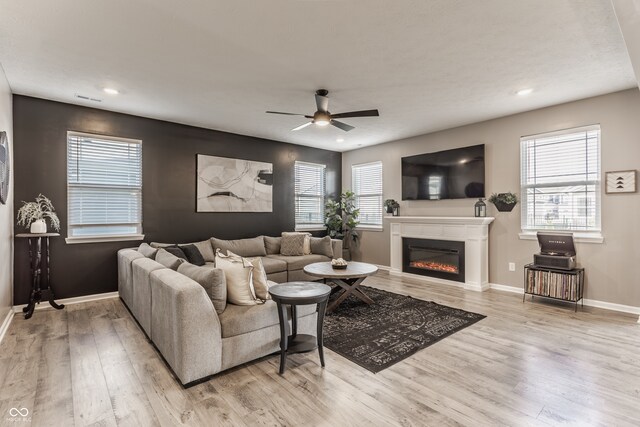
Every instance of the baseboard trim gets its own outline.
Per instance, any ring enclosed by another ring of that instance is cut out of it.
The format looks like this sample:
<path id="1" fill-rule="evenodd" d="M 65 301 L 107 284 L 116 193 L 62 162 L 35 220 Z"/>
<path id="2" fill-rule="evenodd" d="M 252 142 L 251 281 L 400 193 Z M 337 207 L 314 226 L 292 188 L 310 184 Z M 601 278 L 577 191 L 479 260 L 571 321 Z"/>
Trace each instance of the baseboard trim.
<path id="1" fill-rule="evenodd" d="M 639 315 L 638 323 L 640 323 L 640 307 L 631 306 L 590 299 L 584 299 L 583 302 L 585 306 L 604 309 L 632 314 Z M 523 288 L 491 283 L 490 285 L 490 289 L 506 292 L 514 293 L 522 295 L 524 292 Z"/>
<path id="2" fill-rule="evenodd" d="M 78 297 L 74 297 L 63 299 L 56 299 L 57 304 L 63 304 L 68 305 L 87 302 L 100 300 L 114 298 L 118 297 L 120 293 L 116 292 L 112 292 L 82 296 Z M 41 303 L 36 305 L 35 310 L 39 310 L 48 308 L 52 308 L 48 301 L 44 301 Z M 13 306 L 13 312 L 18 313 L 22 312 L 22 309 L 28 305 L 26 304 L 19 305 Z"/>
<path id="3" fill-rule="evenodd" d="M 14 311 L 10 309 L 2 324 L 0 327 L 0 343 L 1 343 L 11 323 L 14 316 Z"/>

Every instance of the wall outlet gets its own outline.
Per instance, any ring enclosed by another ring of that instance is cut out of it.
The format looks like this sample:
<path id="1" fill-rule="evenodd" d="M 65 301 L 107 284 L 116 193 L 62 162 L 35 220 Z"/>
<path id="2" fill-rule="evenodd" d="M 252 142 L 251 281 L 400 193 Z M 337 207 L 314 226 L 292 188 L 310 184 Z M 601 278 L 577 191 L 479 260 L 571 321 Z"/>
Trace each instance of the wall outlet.
<path id="1" fill-rule="evenodd" d="M 516 264 L 513 262 L 509 262 L 508 267 L 509 265 L 509 271 L 516 271 Z"/>

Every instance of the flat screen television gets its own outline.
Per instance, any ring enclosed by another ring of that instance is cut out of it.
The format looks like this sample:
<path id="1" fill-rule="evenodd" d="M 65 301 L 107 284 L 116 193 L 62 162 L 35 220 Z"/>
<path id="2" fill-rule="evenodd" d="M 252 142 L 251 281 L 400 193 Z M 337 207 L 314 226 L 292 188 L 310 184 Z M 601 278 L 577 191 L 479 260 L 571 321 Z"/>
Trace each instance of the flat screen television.
<path id="1" fill-rule="evenodd" d="M 485 145 L 481 144 L 467 147 L 417 155 L 402 158 L 402 200 L 435 200 L 485 197 L 485 165 L 484 161 Z"/>

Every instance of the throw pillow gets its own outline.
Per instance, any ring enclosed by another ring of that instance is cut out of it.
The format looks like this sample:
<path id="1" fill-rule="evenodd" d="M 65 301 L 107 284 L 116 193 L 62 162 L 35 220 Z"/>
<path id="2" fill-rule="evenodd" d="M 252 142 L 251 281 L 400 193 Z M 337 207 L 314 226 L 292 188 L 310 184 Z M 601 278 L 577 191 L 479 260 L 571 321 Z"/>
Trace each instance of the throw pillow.
<path id="1" fill-rule="evenodd" d="M 186 261 L 188 260 L 187 256 L 186 255 L 182 250 L 181 248 L 176 245 L 172 246 L 169 246 L 162 248 L 173 255 Z"/>
<path id="2" fill-rule="evenodd" d="M 205 262 L 215 262 L 215 256 L 212 245 L 210 239 L 198 242 L 188 243 L 186 244 L 192 244 L 196 246 L 204 258 Z M 176 246 L 176 244 L 167 243 L 151 242 L 150 245 L 153 248 L 164 248 L 168 246 Z"/>
<path id="3" fill-rule="evenodd" d="M 254 257 L 252 258 L 243 258 L 248 262 L 253 266 L 252 275 L 252 281 L 254 288 L 256 297 L 262 300 L 266 300 L 271 299 L 269 292 L 269 286 L 266 272 L 263 265 L 261 257 Z M 229 257 L 242 258 L 232 252 L 228 252 Z"/>
<path id="4" fill-rule="evenodd" d="M 139 246 L 138 251 L 147 258 L 154 259 L 158 249 L 154 248 L 152 248 L 149 244 L 145 243 L 143 243 Z"/>
<path id="5" fill-rule="evenodd" d="M 199 249 L 193 244 L 189 244 L 185 245 L 179 245 L 179 247 L 186 256 L 187 261 L 192 264 L 198 266 L 204 266 L 205 262 L 204 258 Z"/>
<path id="6" fill-rule="evenodd" d="M 326 236 L 321 238 L 311 237 L 310 239 L 311 253 L 316 254 L 324 255 L 330 258 L 334 257 L 331 239 L 329 236 Z"/>
<path id="7" fill-rule="evenodd" d="M 311 234 L 310 233 L 302 232 L 283 232 L 282 235 L 283 237 L 286 233 L 287 235 L 289 234 L 304 235 L 305 237 L 303 252 L 304 255 L 308 255 L 312 253 L 310 243 Z"/>
<path id="8" fill-rule="evenodd" d="M 216 259 L 215 264 L 216 268 L 223 270 L 225 275 L 227 287 L 227 298 L 229 303 L 240 305 L 254 305 L 258 303 L 255 292 L 252 280 L 252 272 L 253 268 L 252 264 L 239 257 L 231 257 L 223 255 L 219 249 L 216 253 Z"/>
<path id="9" fill-rule="evenodd" d="M 292 233 L 282 233 L 281 243 L 280 254 L 287 256 L 301 256 L 305 254 L 305 243 L 306 237 L 304 234 Z"/>
<path id="10" fill-rule="evenodd" d="M 274 237 L 264 236 L 264 241 L 267 255 L 271 255 L 280 254 L 281 242 L 281 237 Z"/>
<path id="11" fill-rule="evenodd" d="M 179 265 L 185 262 L 185 260 L 177 257 L 169 252 L 163 248 L 158 250 L 156 254 L 155 261 L 170 269 L 175 270 L 179 267 Z"/>
<path id="12" fill-rule="evenodd" d="M 227 302 L 227 288 L 225 279 L 225 275 L 223 271 L 212 266 L 198 266 L 185 262 L 178 266 L 177 271 L 197 282 L 204 288 L 212 302 L 217 313 L 220 314 L 225 310 Z"/>
<path id="13" fill-rule="evenodd" d="M 230 251 L 243 257 L 266 256 L 266 251 L 263 236 L 257 236 L 259 237 L 234 240 L 224 240 L 213 238 L 211 238 L 212 245 L 216 251 L 219 249 L 225 254 Z"/>

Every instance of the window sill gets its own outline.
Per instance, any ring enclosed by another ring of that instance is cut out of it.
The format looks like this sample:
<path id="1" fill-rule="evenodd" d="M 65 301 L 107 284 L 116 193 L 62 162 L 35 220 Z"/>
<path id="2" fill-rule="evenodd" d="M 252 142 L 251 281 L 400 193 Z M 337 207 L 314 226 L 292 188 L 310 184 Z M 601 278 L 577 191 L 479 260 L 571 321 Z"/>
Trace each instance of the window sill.
<path id="1" fill-rule="evenodd" d="M 380 232 L 384 231 L 384 230 L 383 226 L 358 226 L 357 228 L 356 226 L 356 231 L 369 231 Z"/>
<path id="2" fill-rule="evenodd" d="M 604 242 L 604 236 L 599 232 L 592 233 L 573 233 L 574 237 L 574 241 L 577 243 L 587 243 L 600 244 Z M 519 235 L 520 240 L 537 240 L 537 236 L 535 231 L 522 231 Z M 552 233 L 555 230 L 544 230 Z"/>
<path id="3" fill-rule="evenodd" d="M 299 232 L 308 231 L 325 231 L 326 229 L 326 227 L 322 226 L 298 226 L 294 228 L 296 232 L 301 231 Z"/>
<path id="4" fill-rule="evenodd" d="M 110 242 L 131 241 L 135 241 L 144 240 L 145 235 L 144 237 L 143 233 L 138 235 L 112 236 L 97 236 L 75 237 L 67 237 L 65 240 L 67 244 L 73 244 L 96 243 Z"/>

